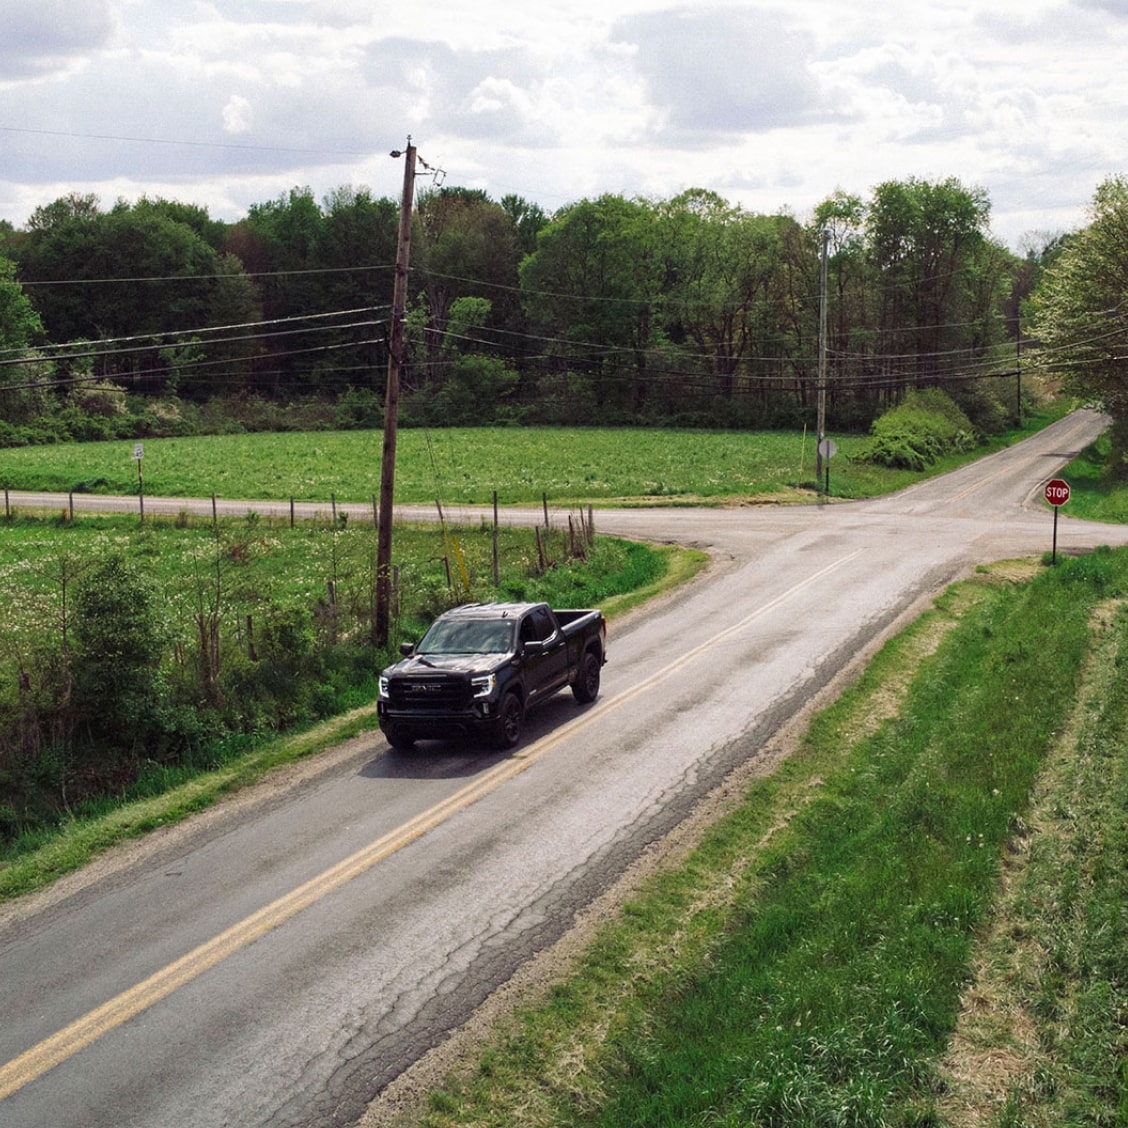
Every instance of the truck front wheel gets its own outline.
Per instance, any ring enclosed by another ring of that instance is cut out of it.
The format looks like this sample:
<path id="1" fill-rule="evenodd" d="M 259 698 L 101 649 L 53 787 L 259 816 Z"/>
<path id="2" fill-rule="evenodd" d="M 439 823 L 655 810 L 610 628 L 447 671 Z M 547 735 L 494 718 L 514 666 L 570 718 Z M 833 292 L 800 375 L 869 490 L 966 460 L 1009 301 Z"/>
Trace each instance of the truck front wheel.
<path id="1" fill-rule="evenodd" d="M 583 656 L 576 679 L 571 686 L 574 698 L 579 704 L 586 704 L 595 700 L 599 693 L 601 673 L 601 663 L 598 656 L 590 651 Z"/>
<path id="2" fill-rule="evenodd" d="M 500 749 L 508 749 L 514 747 L 520 740 L 523 722 L 523 704 L 517 694 L 511 692 L 506 694 L 500 703 L 498 713 L 494 721 L 491 736 L 493 746 Z"/>
<path id="3" fill-rule="evenodd" d="M 393 724 L 387 724 L 383 730 L 385 738 L 392 748 L 399 751 L 409 751 L 414 747 L 415 741 L 414 736 Z"/>

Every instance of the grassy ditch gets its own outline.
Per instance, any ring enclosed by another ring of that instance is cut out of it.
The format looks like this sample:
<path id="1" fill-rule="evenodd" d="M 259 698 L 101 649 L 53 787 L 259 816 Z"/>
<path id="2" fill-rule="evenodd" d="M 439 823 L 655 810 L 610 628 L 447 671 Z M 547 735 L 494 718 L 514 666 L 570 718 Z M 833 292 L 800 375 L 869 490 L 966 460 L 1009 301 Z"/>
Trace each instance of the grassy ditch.
<path id="1" fill-rule="evenodd" d="M 685 864 L 652 878 L 540 1001 L 503 1020 L 473 1066 L 451 1075 L 414 1122 L 437 1128 L 472 1125 L 757 1125 L 1128 1124 L 1128 889 L 1125 760 L 1128 689 L 1120 656 L 1128 625 L 1120 600 L 1128 585 L 1128 555 L 1100 551 L 1018 583 L 989 571 L 949 590 L 932 611 L 885 647 L 858 681 L 812 724 L 802 745 L 774 774 L 753 784 L 740 807 L 714 824 Z M 993 1021 L 978 1029 L 968 1019 L 986 992 L 994 998 Z M 975 1065 L 998 1057 L 1000 1045 L 1018 1064 L 1008 1073 Z M 1025 859 L 1020 880 L 1002 880 L 1016 856 Z"/>

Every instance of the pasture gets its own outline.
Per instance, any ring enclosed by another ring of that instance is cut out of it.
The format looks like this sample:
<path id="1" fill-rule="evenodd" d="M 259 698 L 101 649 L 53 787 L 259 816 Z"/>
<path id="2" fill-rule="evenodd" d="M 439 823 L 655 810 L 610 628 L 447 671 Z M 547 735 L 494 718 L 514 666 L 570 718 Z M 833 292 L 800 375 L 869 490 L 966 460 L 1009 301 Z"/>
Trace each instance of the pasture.
<path id="1" fill-rule="evenodd" d="M 753 500 L 813 500 L 816 495 L 814 435 L 800 432 L 764 432 L 609 429 L 454 428 L 398 432 L 396 498 L 399 503 L 489 504 L 495 490 L 501 505 L 534 504 L 546 496 L 553 504 L 713 504 Z M 249 434 L 145 440 L 142 469 L 145 496 L 323 501 L 367 502 L 379 492 L 382 434 L 374 431 Z M 133 442 L 92 443 L 0 449 L 0 486 L 12 489 L 135 495 L 139 488 Z M 1029 419 L 1026 428 L 992 441 L 975 452 L 946 459 L 923 473 L 875 467 L 862 460 L 867 439 L 858 435 L 835 438 L 838 450 L 830 465 L 830 493 L 840 497 L 865 497 L 888 493 L 1004 445 L 1038 429 L 1049 417 Z"/>

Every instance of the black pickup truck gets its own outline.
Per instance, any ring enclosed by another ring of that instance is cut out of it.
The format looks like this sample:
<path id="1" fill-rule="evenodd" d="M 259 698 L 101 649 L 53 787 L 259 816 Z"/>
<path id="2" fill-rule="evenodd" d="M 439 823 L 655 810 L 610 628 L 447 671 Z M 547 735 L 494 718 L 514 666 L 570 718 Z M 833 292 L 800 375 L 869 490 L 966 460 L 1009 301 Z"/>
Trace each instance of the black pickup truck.
<path id="1" fill-rule="evenodd" d="M 392 748 L 407 749 L 419 738 L 471 736 L 485 737 L 495 748 L 509 748 L 519 743 L 525 712 L 567 685 L 579 703 L 590 703 L 598 695 L 602 665 L 606 662 L 606 624 L 600 610 L 553 610 L 545 603 L 466 604 L 440 615 L 417 644 L 403 643 L 404 659 L 383 671 L 379 680 L 378 715 L 380 727 Z"/>

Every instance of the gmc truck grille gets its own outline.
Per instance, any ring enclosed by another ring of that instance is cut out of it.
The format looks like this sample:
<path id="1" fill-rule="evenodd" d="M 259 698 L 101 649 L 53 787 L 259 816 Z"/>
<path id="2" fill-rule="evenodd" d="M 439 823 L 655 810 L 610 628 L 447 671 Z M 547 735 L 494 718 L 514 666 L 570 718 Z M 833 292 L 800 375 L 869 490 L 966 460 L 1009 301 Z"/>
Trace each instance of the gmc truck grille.
<path id="1" fill-rule="evenodd" d="M 392 678 L 389 687 L 390 706 L 399 711 L 457 711 L 471 707 L 471 690 L 469 678 L 455 675 Z"/>

